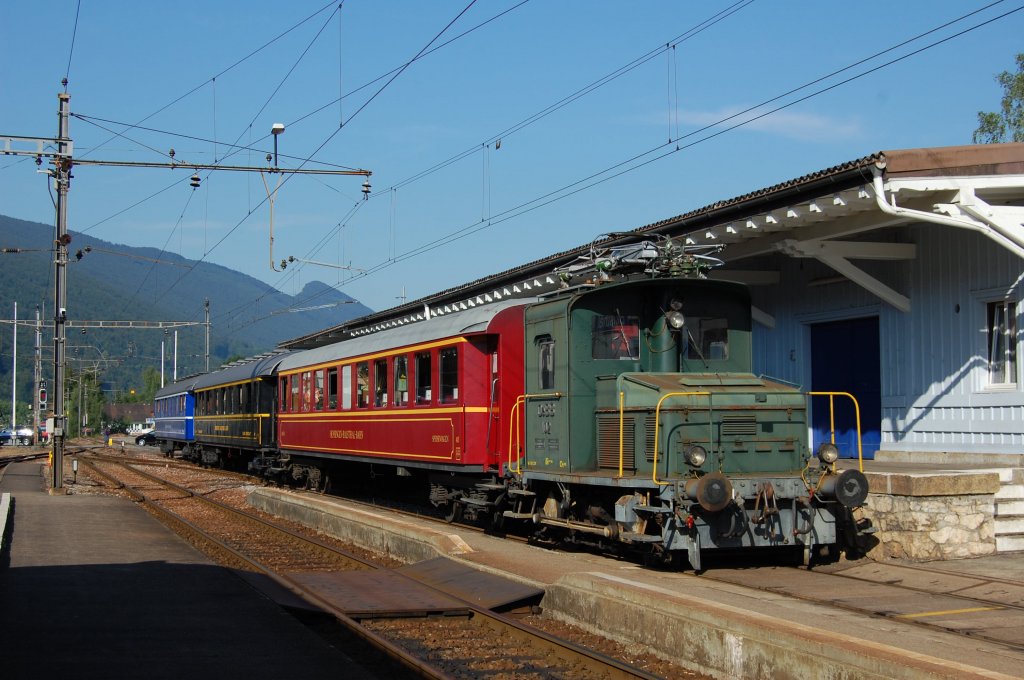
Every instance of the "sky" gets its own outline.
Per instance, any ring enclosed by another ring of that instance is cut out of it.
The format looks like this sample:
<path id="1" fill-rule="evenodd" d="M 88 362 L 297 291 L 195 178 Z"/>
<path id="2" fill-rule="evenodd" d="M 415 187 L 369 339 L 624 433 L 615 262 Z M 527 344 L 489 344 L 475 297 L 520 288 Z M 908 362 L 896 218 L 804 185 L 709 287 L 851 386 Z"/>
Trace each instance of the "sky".
<path id="1" fill-rule="evenodd" d="M 200 171 L 201 187 L 190 187 L 191 169 L 76 166 L 69 197 L 69 229 L 116 243 L 148 247 L 245 272 L 293 296 L 312 280 L 324 281 L 378 311 L 587 243 L 605 233 L 632 229 L 884 150 L 970 144 L 979 111 L 997 111 L 1002 92 L 995 79 L 1024 48 L 1024 3 L 959 0 L 863 0 L 856 4 L 818 0 L 669 1 L 539 0 L 380 0 L 310 1 L 214 0 L 200 5 L 112 0 L 9 0 L 0 6 L 0 136 L 55 137 L 58 95 L 67 76 L 75 159 L 167 163 L 172 147 L 178 162 L 267 168 L 275 122 L 286 126 L 277 139 L 280 168 L 371 170 L 369 200 L 362 198 L 363 176 Z M 0 155 L 0 214 L 52 225 L 55 213 L 46 178 L 30 160 Z M 279 262 L 296 257 L 283 272 Z"/>

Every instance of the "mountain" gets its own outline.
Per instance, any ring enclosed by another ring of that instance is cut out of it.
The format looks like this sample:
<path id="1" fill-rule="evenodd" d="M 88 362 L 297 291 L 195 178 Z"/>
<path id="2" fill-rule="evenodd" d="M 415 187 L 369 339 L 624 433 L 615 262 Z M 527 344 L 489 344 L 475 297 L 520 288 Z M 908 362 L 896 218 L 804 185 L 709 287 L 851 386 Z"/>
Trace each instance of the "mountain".
<path id="1" fill-rule="evenodd" d="M 212 370 L 231 357 L 246 356 L 270 350 L 280 342 L 371 313 L 362 303 L 319 281 L 308 282 L 298 295 L 290 296 L 250 276 L 209 262 L 198 262 L 152 248 L 138 248 L 116 244 L 72 231 L 67 271 L 67 353 L 70 373 L 80 370 L 99 370 L 106 389 L 116 393 L 140 387 L 143 369 L 160 369 L 163 344 L 165 378 L 170 383 L 174 365 L 174 330 L 74 327 L 75 322 L 128 320 L 197 322 L 201 324 L 177 328 L 177 373 L 178 377 L 205 370 L 204 300 L 209 300 L 211 317 L 210 342 L 210 366 Z M 16 300 L 19 320 L 33 320 L 38 306 L 43 324 L 53 323 L 53 226 L 0 216 L 0 318 L 10 320 Z M 17 349 L 18 401 L 30 401 L 32 389 L 34 332 L 19 325 Z M 0 325 L 0 386 L 11 384 L 13 334 L 9 323 Z M 44 377 L 52 377 L 53 331 L 44 327 L 42 339 Z"/>

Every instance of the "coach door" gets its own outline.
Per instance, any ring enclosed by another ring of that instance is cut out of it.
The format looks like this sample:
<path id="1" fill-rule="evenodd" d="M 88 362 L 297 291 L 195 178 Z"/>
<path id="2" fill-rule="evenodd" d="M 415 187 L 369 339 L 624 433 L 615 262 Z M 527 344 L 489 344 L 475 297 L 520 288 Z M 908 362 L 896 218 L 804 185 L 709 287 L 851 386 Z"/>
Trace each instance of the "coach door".
<path id="1" fill-rule="evenodd" d="M 863 454 L 865 458 L 873 458 L 880 445 L 881 406 L 879 333 L 878 316 L 811 325 L 811 391 L 849 392 L 857 399 L 860 409 Z M 835 398 L 835 441 L 843 458 L 853 458 L 857 456 L 855 411 L 848 398 Z M 816 396 L 812 402 L 812 446 L 815 451 L 820 443 L 829 441 L 830 429 L 830 418 L 828 398 Z"/>

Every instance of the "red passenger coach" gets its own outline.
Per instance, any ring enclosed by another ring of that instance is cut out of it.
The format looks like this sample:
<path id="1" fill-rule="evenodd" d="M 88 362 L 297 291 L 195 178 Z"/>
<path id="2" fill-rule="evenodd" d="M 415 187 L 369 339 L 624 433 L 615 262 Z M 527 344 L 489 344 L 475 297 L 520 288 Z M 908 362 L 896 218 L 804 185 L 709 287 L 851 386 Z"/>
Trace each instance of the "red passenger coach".
<path id="1" fill-rule="evenodd" d="M 449 313 L 409 325 L 395 327 L 288 356 L 280 365 L 278 377 L 279 448 L 289 457 L 355 461 L 450 473 L 501 474 L 501 464 L 507 462 L 510 437 L 508 416 L 523 388 L 524 300 L 519 300 Z"/>

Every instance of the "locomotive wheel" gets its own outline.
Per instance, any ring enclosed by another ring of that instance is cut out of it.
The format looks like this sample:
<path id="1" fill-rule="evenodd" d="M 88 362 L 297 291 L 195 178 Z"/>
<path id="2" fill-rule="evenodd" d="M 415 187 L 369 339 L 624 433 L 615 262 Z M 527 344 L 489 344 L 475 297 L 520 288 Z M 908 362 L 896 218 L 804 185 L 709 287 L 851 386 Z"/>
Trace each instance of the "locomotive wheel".
<path id="1" fill-rule="evenodd" d="M 453 498 L 449 503 L 449 504 L 445 514 L 445 520 L 449 523 L 453 523 L 462 520 L 462 504 Z"/>

